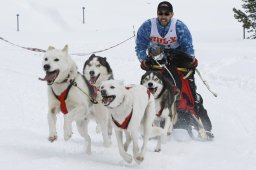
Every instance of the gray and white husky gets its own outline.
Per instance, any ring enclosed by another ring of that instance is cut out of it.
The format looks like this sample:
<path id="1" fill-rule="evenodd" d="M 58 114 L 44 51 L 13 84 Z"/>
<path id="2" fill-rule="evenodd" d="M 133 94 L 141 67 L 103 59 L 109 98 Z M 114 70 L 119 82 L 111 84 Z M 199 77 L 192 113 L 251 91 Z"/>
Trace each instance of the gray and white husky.
<path id="1" fill-rule="evenodd" d="M 172 83 L 163 76 L 161 72 L 153 71 L 147 71 L 141 78 L 141 84 L 149 89 L 149 90 L 153 95 L 155 99 L 155 107 L 156 111 L 155 112 L 156 114 L 155 125 L 160 126 L 164 129 L 165 134 L 166 135 L 162 137 L 163 142 L 166 138 L 167 134 L 167 132 L 171 132 L 173 128 L 173 126 L 177 120 L 176 101 L 179 94 L 179 91 L 175 89 Z M 165 123 L 160 123 L 163 122 Z M 159 125 L 162 124 L 164 125 Z"/>
<path id="2" fill-rule="evenodd" d="M 94 89 L 92 97 L 97 101 L 101 101 L 102 99 L 98 89 L 102 81 L 113 79 L 113 75 L 112 70 L 110 66 L 105 57 L 96 56 L 95 54 L 92 54 L 89 58 L 85 63 L 83 69 L 83 74 L 93 88 Z M 110 117 L 108 110 L 101 102 L 97 102 L 99 103 L 93 105 L 91 112 L 97 119 L 96 118 L 97 125 L 96 130 L 98 133 L 102 131 L 103 137 L 105 142 L 104 145 L 109 146 L 110 142 L 110 138 L 112 133 L 112 129 Z"/>
<path id="3" fill-rule="evenodd" d="M 203 140 L 207 139 L 206 133 L 201 122 L 195 120 L 197 119 L 192 117 L 194 116 L 188 112 L 182 112 L 177 110 L 177 106 L 180 100 L 180 91 L 176 88 L 174 86 L 172 82 L 162 75 L 162 73 L 158 71 L 147 71 L 141 78 L 141 84 L 148 88 L 155 98 L 156 112 L 157 119 L 158 125 L 162 125 L 165 131 L 167 136 L 167 132 L 174 132 L 173 129 L 183 129 L 187 131 L 189 136 L 193 139 L 196 139 L 196 134 Z M 165 141 L 166 136 L 162 137 L 162 141 Z M 193 133 L 192 129 L 196 129 L 195 134 Z M 175 138 L 179 137 L 178 133 Z M 160 123 L 164 121 L 166 123 Z M 165 130 L 169 129 L 168 131 Z"/>

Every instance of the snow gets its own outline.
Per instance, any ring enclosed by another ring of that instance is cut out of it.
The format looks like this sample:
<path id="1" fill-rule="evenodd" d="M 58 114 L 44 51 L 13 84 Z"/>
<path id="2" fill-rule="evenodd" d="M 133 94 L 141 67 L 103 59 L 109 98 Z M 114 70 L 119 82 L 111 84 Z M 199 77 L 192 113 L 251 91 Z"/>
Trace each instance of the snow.
<path id="1" fill-rule="evenodd" d="M 59 137 L 57 142 L 52 143 L 48 142 L 47 105 L 46 84 L 37 80 L 40 76 L 44 75 L 41 64 L 43 54 L 24 50 L 0 41 L 0 77 L 1 81 L 0 90 L 0 159 L 0 168 L 6 170 L 18 169 L 23 170 L 39 170 L 98 169 L 166 169 L 185 170 L 189 169 L 204 170 L 251 170 L 255 168 L 256 152 L 255 146 L 256 140 L 256 126 L 254 122 L 256 118 L 254 99 L 256 95 L 256 82 L 255 69 L 256 59 L 256 40 L 242 40 L 242 27 L 233 17 L 232 7 L 240 7 L 241 1 L 223 0 L 210 1 L 200 0 L 193 1 L 173 0 L 175 15 L 187 24 L 192 33 L 197 57 L 199 61 L 199 69 L 212 88 L 219 95 L 216 99 L 209 93 L 197 75 L 196 80 L 198 88 L 204 99 L 204 104 L 212 121 L 215 138 L 213 142 L 203 142 L 187 140 L 182 142 L 168 138 L 167 143 L 163 145 L 160 153 L 153 152 L 156 141 L 150 141 L 145 160 L 141 165 L 134 164 L 129 165 L 123 162 L 118 152 L 115 136 L 112 136 L 112 144 L 110 148 L 104 148 L 102 144 L 102 136 L 95 133 L 95 123 L 91 121 L 89 130 L 92 140 L 92 155 L 85 155 L 84 140 L 78 135 L 76 129 L 70 141 L 64 143 L 63 134 L 63 116 L 59 114 L 57 125 Z M 20 45 L 45 49 L 50 45 L 63 48 L 65 44 L 69 44 L 71 53 L 85 53 L 106 48 L 124 40 L 133 35 L 133 25 L 137 29 L 145 20 L 156 15 L 156 6 L 161 1 L 145 0 L 131 0 L 127 1 L 113 0 L 104 1 L 82 0 L 72 1 L 65 0 L 45 1 L 33 0 L 10 0 L 6 1 L 0 0 L 1 4 L 0 9 L 0 36 Z M 135 40 L 131 40 L 120 46 L 99 54 L 106 57 L 110 63 L 116 79 L 124 80 L 127 84 L 134 83 L 139 84 L 140 78 L 144 72 L 140 69 L 134 50 Z M 83 63 L 89 56 L 72 56 L 82 72 Z M 16 32 L 16 13 L 20 13 L 20 32 Z M 82 9 L 85 5 L 85 24 L 82 24 Z"/>

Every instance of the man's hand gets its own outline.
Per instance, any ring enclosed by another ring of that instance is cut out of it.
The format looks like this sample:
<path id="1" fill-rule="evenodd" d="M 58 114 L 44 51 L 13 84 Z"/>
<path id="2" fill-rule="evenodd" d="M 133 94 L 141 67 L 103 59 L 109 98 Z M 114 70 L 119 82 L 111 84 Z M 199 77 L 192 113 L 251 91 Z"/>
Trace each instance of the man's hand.
<path id="1" fill-rule="evenodd" d="M 160 45 L 153 45 L 148 49 L 148 53 L 149 57 L 150 57 L 154 58 L 162 54 L 164 50 L 164 46 Z"/>
<path id="2" fill-rule="evenodd" d="M 159 61 L 163 59 L 164 58 L 164 54 L 162 53 L 158 54 L 160 55 L 152 56 L 153 59 Z"/>
<path id="3" fill-rule="evenodd" d="M 198 65 L 198 60 L 195 58 L 194 58 L 190 65 L 191 70 L 192 69 L 195 69 Z"/>

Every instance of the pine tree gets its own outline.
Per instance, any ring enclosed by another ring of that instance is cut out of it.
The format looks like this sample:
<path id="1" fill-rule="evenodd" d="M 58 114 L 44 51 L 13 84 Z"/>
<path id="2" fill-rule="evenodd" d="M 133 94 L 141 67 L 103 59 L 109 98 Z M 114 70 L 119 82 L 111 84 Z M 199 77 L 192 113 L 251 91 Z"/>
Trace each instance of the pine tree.
<path id="1" fill-rule="evenodd" d="M 242 7 L 244 10 L 244 12 L 238 9 L 233 8 L 235 20 L 236 18 L 238 21 L 243 23 L 243 27 L 246 28 L 248 33 L 252 33 L 251 34 L 249 38 L 254 39 L 256 39 L 256 0 L 241 0 L 245 3 L 242 6 Z"/>

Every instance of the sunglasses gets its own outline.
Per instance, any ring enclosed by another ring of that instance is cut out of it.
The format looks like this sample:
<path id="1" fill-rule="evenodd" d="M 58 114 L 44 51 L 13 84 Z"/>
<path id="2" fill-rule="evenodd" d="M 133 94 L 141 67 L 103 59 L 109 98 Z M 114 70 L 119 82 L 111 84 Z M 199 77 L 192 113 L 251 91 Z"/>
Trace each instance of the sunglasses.
<path id="1" fill-rule="evenodd" d="M 170 12 L 159 12 L 158 15 L 160 16 L 164 16 L 162 15 L 166 16 L 169 16 L 170 14 Z"/>

